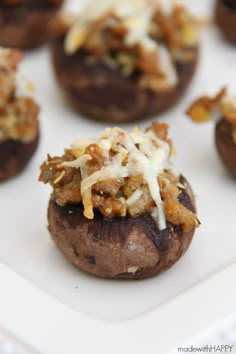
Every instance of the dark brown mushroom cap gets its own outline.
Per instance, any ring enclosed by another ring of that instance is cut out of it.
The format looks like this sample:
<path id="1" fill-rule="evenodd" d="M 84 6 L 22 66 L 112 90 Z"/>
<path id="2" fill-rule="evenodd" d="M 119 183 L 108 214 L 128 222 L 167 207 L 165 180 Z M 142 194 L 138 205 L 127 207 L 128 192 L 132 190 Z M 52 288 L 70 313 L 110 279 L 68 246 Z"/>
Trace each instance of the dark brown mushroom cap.
<path id="1" fill-rule="evenodd" d="M 50 38 L 50 34 L 49 23 L 56 14 L 62 2 L 62 0 L 57 3 L 49 5 L 49 4 L 34 1 L 34 4 L 24 5 L 6 7 L 6 5 L 0 5 L 0 46 L 13 47 L 21 49 L 28 49 L 37 47 L 41 45 Z"/>
<path id="2" fill-rule="evenodd" d="M 236 0 L 222 0 L 225 5 L 232 8 L 234 10 L 236 10 Z"/>
<path id="3" fill-rule="evenodd" d="M 154 115 L 172 107 L 180 98 L 183 94 L 191 80 L 196 68 L 198 48 L 195 48 L 196 55 L 195 59 L 185 62 L 175 62 L 178 76 L 178 83 L 175 88 L 165 92 L 153 92 L 149 90 L 141 90 L 134 77 L 125 77 L 118 69 L 112 68 L 105 64 L 100 59 L 93 62 L 87 60 L 87 54 L 81 50 L 73 55 L 67 55 L 64 50 L 64 42 L 63 38 L 55 38 L 52 45 L 52 49 L 53 63 L 57 79 L 75 109 L 94 119 L 118 122 L 126 122 L 145 117 Z"/>
<path id="4" fill-rule="evenodd" d="M 183 232 L 181 225 L 175 226 L 169 223 L 165 230 L 159 231 L 155 222 L 149 214 L 142 215 L 135 217 L 126 217 L 122 218 L 106 219 L 96 210 L 94 220 L 89 220 L 83 216 L 83 208 L 82 204 L 72 204 L 64 206 L 60 206 L 54 201 L 50 199 L 48 213 L 49 230 L 54 241 L 59 249 L 69 261 L 82 270 L 99 277 L 121 279 L 142 279 L 154 276 L 173 265 L 185 252 L 188 248 L 193 238 L 194 230 L 187 232 Z M 195 206 L 193 193 L 186 179 L 181 176 L 179 181 L 187 187 L 183 189 L 179 197 L 180 202 L 190 210 L 195 212 Z"/>
<path id="5" fill-rule="evenodd" d="M 221 30 L 224 35 L 226 39 L 233 43 L 236 43 L 236 1 L 234 0 L 217 0 L 216 4 L 215 19 L 216 23 Z"/>
<path id="6" fill-rule="evenodd" d="M 0 181 L 3 181 L 13 177 L 19 174 L 25 167 L 35 152 L 37 148 L 39 140 L 39 132 L 33 141 L 27 143 L 23 143 L 23 142 L 10 139 L 0 143 Z"/>
<path id="7" fill-rule="evenodd" d="M 227 120 L 223 118 L 217 123 L 215 131 L 215 139 L 217 150 L 225 166 L 232 175 L 236 177 L 236 144 L 233 139 L 232 133 L 233 129 L 233 125 Z"/>

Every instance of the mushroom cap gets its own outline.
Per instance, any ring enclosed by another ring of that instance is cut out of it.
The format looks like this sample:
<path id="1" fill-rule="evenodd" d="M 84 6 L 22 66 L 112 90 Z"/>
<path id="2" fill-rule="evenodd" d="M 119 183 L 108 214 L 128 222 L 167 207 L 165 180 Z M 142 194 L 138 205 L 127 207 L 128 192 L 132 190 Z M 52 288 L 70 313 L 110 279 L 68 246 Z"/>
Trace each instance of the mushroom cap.
<path id="1" fill-rule="evenodd" d="M 89 117 L 99 120 L 103 120 L 113 122 L 126 122 L 158 114 L 172 107 L 180 98 L 189 85 L 195 71 L 198 59 L 198 48 L 193 48 L 196 53 L 194 60 L 175 63 L 178 77 L 178 82 L 176 86 L 167 91 L 156 92 L 145 89 L 140 89 L 134 77 L 126 77 L 116 68 L 110 67 L 98 59 L 92 64 L 88 62 L 86 53 L 81 49 L 73 55 L 67 55 L 64 50 L 64 38 L 56 37 L 53 42 L 52 49 L 52 55 L 54 68 L 57 79 L 67 96 L 70 102 L 75 109 Z"/>
<path id="2" fill-rule="evenodd" d="M 135 217 L 122 217 L 110 219 L 105 219 L 101 212 L 95 211 L 94 219 L 90 220 L 83 216 L 83 204 L 69 204 L 65 206 L 59 206 L 52 198 L 49 202 L 48 215 L 49 230 L 54 241 L 62 253 L 69 261 L 82 270 L 98 277 L 120 279 L 142 279 L 154 276 L 173 265 L 185 252 L 188 248 L 192 240 L 194 234 L 194 230 L 185 233 L 180 225 L 173 225 L 167 222 L 167 228 L 160 231 L 150 214 L 146 214 Z M 179 201 L 190 210 L 196 212 L 195 207 L 194 196 L 191 187 L 184 177 L 180 176 L 180 181 L 187 187 L 181 193 L 179 197 Z"/>
<path id="3" fill-rule="evenodd" d="M 39 131 L 35 138 L 30 142 L 26 143 L 16 140 L 9 139 L 4 141 L 0 143 L 0 181 L 3 181 L 13 177 L 19 174 L 25 167 L 35 152 L 37 148 L 39 140 Z"/>

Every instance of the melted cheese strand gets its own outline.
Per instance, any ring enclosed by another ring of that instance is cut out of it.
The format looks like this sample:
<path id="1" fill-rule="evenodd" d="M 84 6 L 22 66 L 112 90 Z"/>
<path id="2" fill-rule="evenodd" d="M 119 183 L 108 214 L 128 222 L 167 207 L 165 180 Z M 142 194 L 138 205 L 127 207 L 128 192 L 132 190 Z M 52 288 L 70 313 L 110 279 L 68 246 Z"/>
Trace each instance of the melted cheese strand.
<path id="1" fill-rule="evenodd" d="M 88 218 L 89 219 L 93 219 L 94 216 L 92 202 L 92 186 L 98 182 L 101 181 L 108 179 L 114 179 L 123 178 L 128 176 L 128 170 L 125 168 L 119 169 L 115 167 L 117 166 L 108 166 L 110 167 L 105 167 L 104 169 L 95 172 L 91 175 L 82 180 L 81 185 L 81 194 L 83 198 L 84 210 L 84 216 Z"/>
<path id="2" fill-rule="evenodd" d="M 118 168 L 115 166 L 110 166 L 98 171 L 94 172 L 93 174 L 85 178 L 81 183 L 81 194 L 84 194 L 87 189 L 89 189 L 95 184 L 100 181 L 108 179 L 114 179 L 123 178 L 128 176 L 128 172 L 127 168 Z"/>
<path id="3" fill-rule="evenodd" d="M 143 191 L 139 189 L 137 190 L 126 200 L 126 204 L 129 206 L 130 206 L 136 202 L 143 194 Z"/>
<path id="4" fill-rule="evenodd" d="M 129 175 L 133 175 L 143 173 L 144 178 L 149 187 L 149 191 L 155 203 L 158 208 L 158 213 L 157 224 L 161 230 L 166 227 L 165 216 L 163 208 L 163 204 L 161 199 L 159 187 L 157 179 L 158 174 L 165 168 L 168 160 L 169 152 L 168 144 L 163 142 L 164 147 L 154 148 L 150 143 L 145 136 L 145 134 L 140 131 L 136 130 L 136 135 L 138 135 L 138 139 L 136 141 L 132 139 L 132 135 L 130 135 L 124 131 L 118 128 L 113 128 L 111 131 L 111 135 L 108 139 L 112 142 L 119 140 L 118 141 L 128 150 L 129 154 L 127 166 L 129 170 Z M 149 146 L 148 153 L 148 157 L 142 150 L 142 146 L 147 142 Z M 137 143 L 143 142 L 138 150 L 135 144 Z M 135 135 L 133 133 L 133 138 Z M 153 136 L 154 139 L 154 133 Z"/>
<path id="5" fill-rule="evenodd" d="M 81 156 L 75 160 L 71 161 L 67 161 L 63 162 L 60 166 L 65 166 L 66 168 L 66 166 L 70 167 L 79 168 L 85 165 L 88 161 L 92 159 L 90 155 L 86 154 L 85 154 Z"/>
<path id="6" fill-rule="evenodd" d="M 150 195 L 157 206 L 153 210 L 152 215 L 160 230 L 166 229 L 166 221 L 158 181 L 158 175 L 165 169 L 169 167 L 169 160 L 171 153 L 170 144 L 158 138 L 152 130 L 143 133 L 139 128 L 135 128 L 129 133 L 119 128 L 114 128 L 108 128 L 103 131 L 97 144 L 101 151 L 104 162 L 102 169 L 96 171 L 89 175 L 87 175 L 86 163 L 92 159 L 90 155 L 84 153 L 87 146 L 82 144 L 86 142 L 94 142 L 94 139 L 83 139 L 72 144 L 72 146 L 77 152 L 79 146 L 80 154 L 76 160 L 64 162 L 61 166 L 80 168 L 82 179 L 80 188 L 84 207 L 84 215 L 90 219 L 94 218 L 92 199 L 92 191 L 93 187 L 97 182 L 111 179 L 112 180 L 131 176 L 142 175 L 148 187 Z M 124 202 L 129 206 L 136 202 L 142 196 L 143 191 L 138 189 Z"/>

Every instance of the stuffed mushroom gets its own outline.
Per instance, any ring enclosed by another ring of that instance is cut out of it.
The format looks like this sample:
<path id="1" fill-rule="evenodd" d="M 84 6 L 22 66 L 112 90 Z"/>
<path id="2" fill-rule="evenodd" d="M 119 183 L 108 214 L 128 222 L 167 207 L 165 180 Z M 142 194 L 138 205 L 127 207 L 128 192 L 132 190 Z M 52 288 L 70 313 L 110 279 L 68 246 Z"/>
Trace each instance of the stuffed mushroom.
<path id="1" fill-rule="evenodd" d="M 57 79 L 73 106 L 79 111 L 86 115 L 95 119 L 119 122 L 125 122 L 157 114 L 173 106 L 183 94 L 191 80 L 196 67 L 199 47 L 197 22 L 183 6 L 166 3 L 156 0 L 123 0 L 119 1 L 111 0 L 100 0 L 96 3 L 91 2 L 78 17 L 62 13 L 54 22 L 54 38 L 52 42 L 53 62 Z"/>
<path id="2" fill-rule="evenodd" d="M 27 164 L 36 150 L 39 139 L 39 124 L 38 119 L 39 107 L 32 97 L 32 92 L 33 88 L 32 84 L 25 80 L 18 70 L 18 66 L 23 57 L 18 50 L 4 49 L 0 49 L 0 181 L 6 180 L 19 174 Z"/>
<path id="3" fill-rule="evenodd" d="M 130 133 L 117 127 L 109 128 L 102 132 L 99 138 L 77 140 L 59 157 L 52 157 L 48 155 L 47 159 L 41 166 L 40 181 L 50 184 L 53 189 L 48 208 L 48 225 L 51 236 L 60 250 L 69 261 L 82 270 L 99 277 L 122 279 L 141 279 L 151 277 L 172 266 L 187 250 L 192 240 L 195 230 L 199 223 L 196 213 L 195 200 L 193 192 L 187 180 L 180 174 L 174 173 L 169 162 L 174 149 L 171 141 L 168 137 L 168 125 L 163 123 L 154 123 L 144 132 L 135 127 Z"/>
<path id="4" fill-rule="evenodd" d="M 223 88 L 215 97 L 203 96 L 196 100 L 190 107 L 187 112 L 187 113 L 194 121 L 199 122 L 203 122 L 208 121 L 212 119 L 216 119 L 215 132 L 215 142 L 217 150 L 222 161 L 224 165 L 231 174 L 236 178 L 236 99 L 228 94 L 226 88 Z"/>

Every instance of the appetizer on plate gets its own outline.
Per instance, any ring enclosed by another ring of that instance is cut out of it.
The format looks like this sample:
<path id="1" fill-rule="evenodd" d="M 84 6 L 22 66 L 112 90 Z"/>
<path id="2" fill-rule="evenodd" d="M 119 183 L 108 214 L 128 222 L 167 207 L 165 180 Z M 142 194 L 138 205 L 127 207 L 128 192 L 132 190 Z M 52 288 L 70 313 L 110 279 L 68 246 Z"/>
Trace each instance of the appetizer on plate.
<path id="1" fill-rule="evenodd" d="M 64 0 L 1 0 L 0 5 L 0 46 L 15 47 L 22 49 L 27 49 L 37 47 L 41 45 L 48 40 L 50 32 L 49 27 L 49 23 L 56 14 Z"/>
<path id="2" fill-rule="evenodd" d="M 163 123 L 154 123 L 144 132 L 137 128 L 128 132 L 117 127 L 104 129 L 99 138 L 77 140 L 59 157 L 48 156 L 46 161 L 41 166 L 40 181 L 51 185 L 53 189 L 49 203 L 48 212 L 48 220 L 49 230 L 53 239 L 60 250 L 69 261 L 82 270 L 99 277 L 127 279 L 141 279 L 153 276 L 173 265 L 187 250 L 191 242 L 196 228 L 199 224 L 196 213 L 194 194 L 187 180 L 180 174 L 175 173 L 171 168 L 170 159 L 174 151 L 172 143 L 168 136 L 168 125 Z"/>
<path id="3" fill-rule="evenodd" d="M 197 64 L 199 44 L 197 22 L 183 6 L 157 0 L 100 0 L 96 2 L 91 1 L 79 16 L 74 16 L 61 13 L 54 22 L 54 36 L 52 46 L 54 67 L 57 79 L 72 104 L 77 110 L 90 117 L 100 120 L 106 120 L 112 122 L 124 122 L 157 114 L 171 107 L 180 99 L 187 87 L 193 75 Z"/>
<path id="4" fill-rule="evenodd" d="M 191 117 L 193 121 L 198 122 L 203 122 L 208 121 L 212 119 L 216 119 L 215 136 L 215 141 L 217 150 L 225 166 L 232 175 L 236 177 L 236 99 L 228 94 L 226 88 L 223 88 L 215 97 L 203 96 L 196 100 L 190 107 L 186 113 Z"/>
<path id="5" fill-rule="evenodd" d="M 32 97 L 32 92 L 33 88 L 32 84 L 25 80 L 18 70 L 18 66 L 22 58 L 20 51 L 0 48 L 0 53 L 0 182 L 16 175 L 22 171 L 34 153 L 37 147 L 39 138 L 39 124 L 38 119 L 39 107 Z"/>
<path id="6" fill-rule="evenodd" d="M 216 10 L 215 19 L 216 23 L 221 30 L 224 36 L 231 42 L 235 44 L 236 44 L 236 0 L 217 0 L 216 5 Z"/>

